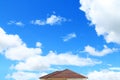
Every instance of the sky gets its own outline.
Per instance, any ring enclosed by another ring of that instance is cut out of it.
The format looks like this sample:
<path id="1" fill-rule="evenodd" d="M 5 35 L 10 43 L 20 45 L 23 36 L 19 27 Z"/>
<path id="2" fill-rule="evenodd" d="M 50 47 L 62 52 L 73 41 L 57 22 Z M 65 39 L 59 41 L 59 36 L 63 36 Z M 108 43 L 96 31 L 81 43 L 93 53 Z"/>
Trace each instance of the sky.
<path id="1" fill-rule="evenodd" d="M 103 0 L 105 1 L 99 0 L 0 0 L 0 75 L 0 80 L 39 80 L 39 77 L 47 74 L 52 72 L 61 70 L 68 69 L 84 75 L 88 77 L 88 80 L 120 80 L 120 62 L 119 64 L 120 58 L 120 36 L 119 38 L 120 30 L 120 0 Z"/>

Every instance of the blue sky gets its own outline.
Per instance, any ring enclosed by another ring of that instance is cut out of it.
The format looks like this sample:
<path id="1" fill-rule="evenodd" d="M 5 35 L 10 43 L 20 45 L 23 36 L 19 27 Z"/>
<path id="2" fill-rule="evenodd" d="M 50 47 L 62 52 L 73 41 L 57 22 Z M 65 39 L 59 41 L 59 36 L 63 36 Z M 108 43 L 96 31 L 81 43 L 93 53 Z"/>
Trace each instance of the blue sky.
<path id="1" fill-rule="evenodd" d="M 1 77 L 0 75 L 0 80 L 37 80 L 41 76 L 57 70 L 70 69 L 81 74 L 88 76 L 88 80 L 111 80 L 109 79 L 116 80 L 120 80 L 120 63 L 119 65 L 120 57 L 120 38 L 118 37 L 120 33 L 119 23 L 120 19 L 120 10 L 119 12 L 120 6 L 119 7 L 120 1 L 114 0 L 107 0 L 103 2 L 100 0 L 18 0 L 1 0 L 0 3 L 0 62 L 1 66 L 0 71 Z"/>

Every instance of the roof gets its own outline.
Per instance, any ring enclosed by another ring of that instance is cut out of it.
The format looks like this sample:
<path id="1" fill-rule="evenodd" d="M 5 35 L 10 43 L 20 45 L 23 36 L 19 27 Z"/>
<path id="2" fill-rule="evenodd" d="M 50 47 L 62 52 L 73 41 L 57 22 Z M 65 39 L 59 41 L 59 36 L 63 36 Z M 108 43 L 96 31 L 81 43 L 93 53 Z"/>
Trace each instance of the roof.
<path id="1" fill-rule="evenodd" d="M 40 79 L 54 78 L 88 78 L 82 75 L 72 71 L 68 69 L 66 69 L 62 71 L 56 71 L 47 75 L 40 77 Z"/>

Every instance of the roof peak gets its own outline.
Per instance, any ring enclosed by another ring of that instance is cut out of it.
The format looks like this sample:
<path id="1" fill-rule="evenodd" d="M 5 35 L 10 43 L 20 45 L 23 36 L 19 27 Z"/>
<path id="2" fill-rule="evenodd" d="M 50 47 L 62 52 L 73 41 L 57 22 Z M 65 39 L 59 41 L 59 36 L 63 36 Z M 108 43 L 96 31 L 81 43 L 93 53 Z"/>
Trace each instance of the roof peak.
<path id="1" fill-rule="evenodd" d="M 88 78 L 84 76 L 75 72 L 68 69 L 66 69 L 61 71 L 56 71 L 47 75 L 41 77 L 39 78 L 43 79 L 46 78 L 44 79 L 49 78 Z"/>

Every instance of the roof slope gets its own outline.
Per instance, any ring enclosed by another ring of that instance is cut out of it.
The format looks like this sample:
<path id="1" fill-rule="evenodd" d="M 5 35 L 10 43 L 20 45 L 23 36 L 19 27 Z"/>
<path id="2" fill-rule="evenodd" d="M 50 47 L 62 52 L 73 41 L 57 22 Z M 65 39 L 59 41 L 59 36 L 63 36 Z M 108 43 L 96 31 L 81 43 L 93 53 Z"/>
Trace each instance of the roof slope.
<path id="1" fill-rule="evenodd" d="M 40 77 L 40 79 L 53 78 L 88 78 L 82 75 L 67 69 L 66 69 L 62 71 L 57 71 L 44 76 Z"/>

